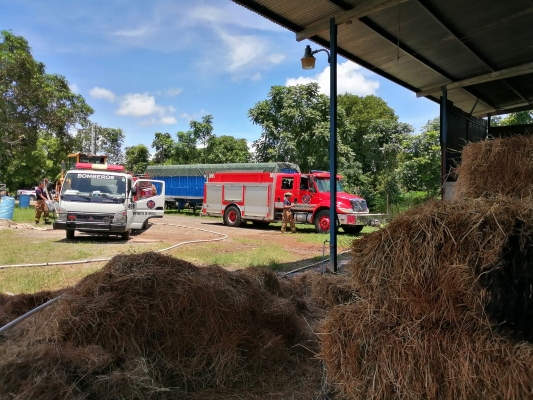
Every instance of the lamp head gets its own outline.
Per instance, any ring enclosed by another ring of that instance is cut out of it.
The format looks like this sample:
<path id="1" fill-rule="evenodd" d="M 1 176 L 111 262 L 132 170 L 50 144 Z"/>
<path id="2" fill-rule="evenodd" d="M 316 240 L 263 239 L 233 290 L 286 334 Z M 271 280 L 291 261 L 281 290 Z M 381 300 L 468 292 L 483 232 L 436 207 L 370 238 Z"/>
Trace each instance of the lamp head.
<path id="1" fill-rule="evenodd" d="M 301 58 L 302 68 L 306 70 L 314 69 L 316 60 L 310 47 L 310 45 L 307 45 L 305 49 L 304 55 L 302 59 Z"/>

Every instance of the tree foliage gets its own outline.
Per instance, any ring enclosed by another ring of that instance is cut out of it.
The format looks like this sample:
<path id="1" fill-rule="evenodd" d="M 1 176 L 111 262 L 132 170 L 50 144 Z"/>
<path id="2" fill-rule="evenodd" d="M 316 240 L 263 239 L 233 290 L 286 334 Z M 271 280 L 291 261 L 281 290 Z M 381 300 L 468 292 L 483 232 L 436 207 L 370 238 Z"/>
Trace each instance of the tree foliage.
<path id="1" fill-rule="evenodd" d="M 125 168 L 129 171 L 135 174 L 140 174 L 145 173 L 149 162 L 150 154 L 149 150 L 144 144 L 140 144 L 136 146 L 126 147 L 125 152 Z"/>
<path id="2" fill-rule="evenodd" d="M 205 150 L 207 163 L 241 163 L 250 162 L 251 156 L 246 139 L 237 139 L 231 136 L 224 135 L 219 137 L 211 136 L 207 142 L 207 146 Z"/>
<path id="3" fill-rule="evenodd" d="M 408 137 L 404 144 L 404 149 L 401 160 L 402 162 L 400 172 L 402 185 L 406 191 L 424 191 L 429 196 L 435 196 L 439 193 L 441 184 L 441 152 L 439 128 L 439 118 L 435 118 L 423 127 L 421 134 Z"/>
<path id="4" fill-rule="evenodd" d="M 176 133 L 176 140 L 173 140 L 169 133 L 156 133 L 152 145 L 156 152 L 151 164 L 175 164 L 179 165 L 188 164 L 219 163 L 250 162 L 251 158 L 251 154 L 249 150 L 245 139 L 237 139 L 231 136 L 225 136 L 217 137 L 213 132 L 213 118 L 210 114 L 203 117 L 201 122 L 194 120 L 190 122 L 190 130 L 185 132 L 181 131 Z"/>
<path id="5" fill-rule="evenodd" d="M 94 154 L 104 154 L 108 156 L 108 163 L 113 164 L 122 164 L 124 161 L 124 156 L 122 151 L 122 147 L 124 142 L 125 136 L 121 128 L 106 128 L 89 122 L 89 123 L 83 125 L 83 127 L 77 130 L 75 137 L 75 149 L 80 152 L 89 154 L 93 154 L 93 147 L 92 138 L 94 134 Z"/>
<path id="6" fill-rule="evenodd" d="M 0 150 L 0 176 L 12 191 L 17 187 L 33 185 L 40 177 L 49 175 L 51 171 L 45 168 L 48 163 L 35 163 L 36 159 L 44 158 L 51 161 L 54 166 L 58 166 L 65 153 L 69 152 L 73 143 L 71 133 L 72 128 L 85 121 L 93 111 L 85 102 L 82 96 L 72 93 L 65 78 L 59 75 L 46 74 L 44 64 L 34 59 L 27 41 L 22 37 L 14 35 L 7 31 L 1 31 L 0 54 Z M 52 137 L 55 141 L 53 153 L 39 154 L 39 151 L 48 151 L 47 147 L 40 144 L 40 139 L 47 143 Z"/>
<path id="7" fill-rule="evenodd" d="M 261 137 L 252 144 L 259 162 L 285 161 L 297 163 L 304 172 L 313 169 L 329 169 L 329 144 L 330 140 L 329 123 L 329 97 L 319 93 L 319 87 L 317 83 L 311 83 L 306 85 L 288 86 L 273 86 L 268 95 L 268 99 L 257 103 L 248 112 L 249 117 L 253 123 L 261 126 L 262 130 Z M 351 128 L 343 111 L 339 110 L 337 121 L 337 149 L 340 168 L 346 165 L 353 155 L 349 148 L 344 144 L 343 139 L 350 136 Z"/>

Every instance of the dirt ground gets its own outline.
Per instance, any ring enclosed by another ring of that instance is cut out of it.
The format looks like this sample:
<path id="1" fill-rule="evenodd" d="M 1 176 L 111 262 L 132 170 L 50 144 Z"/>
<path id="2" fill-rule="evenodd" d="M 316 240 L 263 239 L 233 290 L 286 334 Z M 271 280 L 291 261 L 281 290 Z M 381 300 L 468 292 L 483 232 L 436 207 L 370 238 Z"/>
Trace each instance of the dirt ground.
<path id="1" fill-rule="evenodd" d="M 161 219 L 151 219 L 148 229 L 140 231 L 133 231 L 128 243 L 166 242 L 170 245 L 186 242 L 198 242 L 194 245 L 201 245 L 202 241 L 210 241 L 214 239 L 220 239 L 225 245 L 225 252 L 237 252 L 247 246 L 242 239 L 253 241 L 259 240 L 264 243 L 272 243 L 273 248 L 282 248 L 294 254 L 297 253 L 302 262 L 287 264 L 289 270 L 309 263 L 310 258 L 317 257 L 329 258 L 329 235 L 320 235 L 320 239 L 316 241 L 316 233 L 312 225 L 297 225 L 297 234 L 281 233 L 279 224 L 259 228 L 249 223 L 242 227 L 228 227 L 223 224 L 221 219 L 195 217 L 186 215 L 166 215 Z M 55 237 L 59 240 L 64 240 L 65 232 L 61 230 L 53 230 L 50 225 L 12 224 L 11 228 L 27 230 L 26 236 L 37 237 L 43 235 Z M 341 229 L 337 236 L 338 251 L 343 252 L 349 248 L 355 237 L 344 234 Z M 76 232 L 75 240 L 80 241 L 89 240 L 94 241 L 94 236 Z M 121 240 L 118 236 L 101 237 L 102 242 L 115 242 Z M 312 242 L 306 239 L 313 235 Z M 1 225 L 7 226 L 4 221 Z"/>

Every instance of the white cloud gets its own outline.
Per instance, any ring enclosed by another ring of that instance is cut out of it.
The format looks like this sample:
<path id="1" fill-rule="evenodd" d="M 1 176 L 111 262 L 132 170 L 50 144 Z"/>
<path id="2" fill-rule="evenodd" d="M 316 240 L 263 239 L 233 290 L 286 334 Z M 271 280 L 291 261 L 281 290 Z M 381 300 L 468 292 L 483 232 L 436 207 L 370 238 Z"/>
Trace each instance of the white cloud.
<path id="1" fill-rule="evenodd" d="M 103 88 L 95 87 L 94 88 L 90 90 L 90 96 L 94 98 L 107 100 L 111 102 L 115 101 L 116 97 L 114 93 L 111 91 Z"/>
<path id="2" fill-rule="evenodd" d="M 177 123 L 177 119 L 175 117 L 171 116 L 164 116 L 166 117 L 156 118 L 152 118 L 148 120 L 145 120 L 141 121 L 141 125 L 143 126 L 156 125 L 172 125 Z"/>
<path id="3" fill-rule="evenodd" d="M 149 33 L 150 29 L 148 26 L 141 26 L 141 27 L 134 29 L 127 29 L 115 31 L 114 30 L 113 35 L 129 38 L 137 38 L 146 36 Z"/>
<path id="4" fill-rule="evenodd" d="M 79 94 L 80 91 L 78 85 L 74 84 L 69 84 L 69 88 L 73 93 L 78 94 Z"/>
<path id="5" fill-rule="evenodd" d="M 195 20 L 202 21 L 209 24 L 232 26 L 236 26 L 240 28 L 247 28 L 264 31 L 283 32 L 284 28 L 256 14 L 251 12 L 243 7 L 231 5 L 221 4 L 218 1 L 216 6 L 200 5 L 190 10 L 188 14 L 191 20 Z"/>
<path id="6" fill-rule="evenodd" d="M 361 96 L 375 95 L 379 86 L 379 81 L 368 79 L 363 73 L 359 72 L 362 68 L 349 60 L 344 63 L 337 65 L 337 93 L 340 94 L 348 93 Z M 286 86 L 292 86 L 300 84 L 306 84 L 312 82 L 318 82 L 320 88 L 320 92 L 329 96 L 330 88 L 330 67 L 328 66 L 321 72 L 312 77 L 307 77 L 289 78 L 286 82 Z"/>
<path id="7" fill-rule="evenodd" d="M 164 91 L 164 93 L 168 96 L 175 96 L 181 94 L 183 90 L 182 88 L 170 88 Z"/>
<path id="8" fill-rule="evenodd" d="M 174 111 L 172 107 L 165 107 L 157 105 L 154 97 L 146 93 L 142 94 L 136 93 L 125 95 L 120 102 L 119 109 L 117 110 L 117 114 L 122 115 L 139 117 L 137 116 L 144 116 L 153 114 L 157 114 L 162 117 L 168 113 Z"/>

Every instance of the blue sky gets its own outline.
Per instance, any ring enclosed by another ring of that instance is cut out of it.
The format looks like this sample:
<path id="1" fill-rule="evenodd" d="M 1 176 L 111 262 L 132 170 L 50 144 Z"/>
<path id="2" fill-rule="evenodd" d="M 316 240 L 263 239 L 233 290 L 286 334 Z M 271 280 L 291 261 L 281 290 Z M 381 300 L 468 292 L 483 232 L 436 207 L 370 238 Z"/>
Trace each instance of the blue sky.
<path id="1" fill-rule="evenodd" d="M 153 152 L 151 145 L 155 132 L 168 132 L 175 138 L 175 132 L 188 130 L 190 120 L 200 120 L 206 114 L 212 114 L 215 136 L 229 135 L 252 142 L 260 137 L 261 129 L 250 122 L 247 113 L 258 101 L 265 100 L 272 86 L 318 81 L 323 92 L 329 95 L 329 69 L 326 53 L 317 53 L 316 69 L 308 71 L 302 70 L 300 61 L 307 43 L 315 50 L 321 47 L 309 41 L 297 42 L 293 33 L 228 0 L 8 0 L 0 0 L 0 28 L 27 39 L 35 59 L 44 63 L 47 72 L 65 76 L 74 91 L 82 95 L 95 112 L 90 119 L 101 126 L 124 129 L 126 146 L 145 144 Z M 417 134 L 426 122 L 439 115 L 438 105 L 424 98 L 416 98 L 415 94 L 339 56 L 338 63 L 338 94 L 347 92 L 361 96 L 373 94 L 382 98 L 393 108 L 401 121 L 413 125 Z"/>

